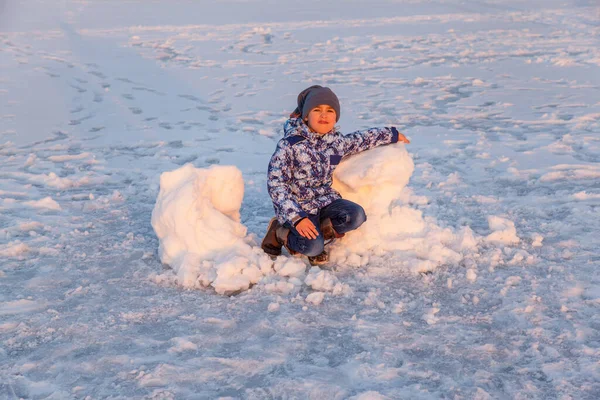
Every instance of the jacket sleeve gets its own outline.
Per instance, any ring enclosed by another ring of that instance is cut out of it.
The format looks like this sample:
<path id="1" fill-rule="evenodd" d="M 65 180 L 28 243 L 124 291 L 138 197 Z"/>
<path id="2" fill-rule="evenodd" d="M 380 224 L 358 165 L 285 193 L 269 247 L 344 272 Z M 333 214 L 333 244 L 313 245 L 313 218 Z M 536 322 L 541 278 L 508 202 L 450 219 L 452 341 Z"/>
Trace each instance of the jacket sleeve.
<path id="1" fill-rule="evenodd" d="M 344 140 L 344 156 L 346 156 L 362 152 L 379 146 L 398 142 L 399 131 L 394 127 L 386 127 L 384 128 L 372 128 L 367 130 L 354 132 L 343 136 Z"/>
<path id="2" fill-rule="evenodd" d="M 290 187 L 292 179 L 291 173 L 292 169 L 292 151 L 289 145 L 285 142 L 280 142 L 269 163 L 268 170 L 267 188 L 272 200 L 277 218 L 282 223 L 288 222 L 292 225 L 300 219 L 308 215 L 299 205 L 295 199 Z"/>

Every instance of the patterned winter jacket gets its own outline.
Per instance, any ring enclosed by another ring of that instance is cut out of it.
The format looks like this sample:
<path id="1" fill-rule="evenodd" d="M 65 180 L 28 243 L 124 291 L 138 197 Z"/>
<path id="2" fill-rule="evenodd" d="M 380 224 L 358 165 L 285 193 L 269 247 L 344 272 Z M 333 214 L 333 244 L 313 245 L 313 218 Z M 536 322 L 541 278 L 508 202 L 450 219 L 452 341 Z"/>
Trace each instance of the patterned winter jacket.
<path id="1" fill-rule="evenodd" d="M 280 140 L 268 166 L 268 190 L 273 202 L 276 215 L 280 223 L 287 223 L 293 224 L 309 214 L 317 214 L 318 210 L 341 198 L 340 194 L 332 188 L 332 173 L 343 158 L 378 146 L 397 142 L 399 134 L 395 127 L 375 128 L 343 135 L 335 128 L 333 132 L 323 135 L 311 131 L 301 118 L 290 118 L 284 125 L 284 137 Z"/>

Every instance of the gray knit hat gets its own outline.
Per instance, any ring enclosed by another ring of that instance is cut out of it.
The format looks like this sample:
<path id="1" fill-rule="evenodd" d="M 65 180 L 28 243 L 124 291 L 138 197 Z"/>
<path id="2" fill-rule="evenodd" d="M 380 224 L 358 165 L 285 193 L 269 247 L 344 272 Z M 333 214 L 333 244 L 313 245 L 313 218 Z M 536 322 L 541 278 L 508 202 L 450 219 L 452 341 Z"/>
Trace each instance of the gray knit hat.
<path id="1" fill-rule="evenodd" d="M 318 85 L 314 85 L 302 91 L 298 96 L 297 100 L 298 106 L 294 113 L 301 114 L 302 118 L 306 118 L 309 112 L 315 107 L 323 104 L 328 105 L 334 109 L 336 113 L 336 122 L 338 122 L 340 117 L 340 104 L 338 99 L 334 92 L 329 88 Z"/>

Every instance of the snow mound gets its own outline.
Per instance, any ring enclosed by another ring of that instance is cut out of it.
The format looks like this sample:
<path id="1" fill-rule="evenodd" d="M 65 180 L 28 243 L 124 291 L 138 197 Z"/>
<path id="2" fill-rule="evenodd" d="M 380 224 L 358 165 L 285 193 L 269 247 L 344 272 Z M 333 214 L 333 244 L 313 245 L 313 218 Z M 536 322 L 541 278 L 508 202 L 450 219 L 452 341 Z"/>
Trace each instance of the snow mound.
<path id="1" fill-rule="evenodd" d="M 363 206 L 367 215 L 367 220 L 359 230 L 347 234 L 332 251 L 332 260 L 339 264 L 346 264 L 350 266 L 364 266 L 372 256 L 383 256 L 394 259 L 394 262 L 416 273 L 430 271 L 442 264 L 456 264 L 463 259 L 464 254 L 475 249 L 480 241 L 468 226 L 455 233 L 451 229 L 439 227 L 432 219 L 424 218 L 422 212 L 407 205 L 410 193 L 404 190 L 414 170 L 414 162 L 403 144 L 395 144 L 374 149 L 345 159 L 336 170 L 334 174 L 334 188 L 340 192 L 342 196 Z"/>
<path id="2" fill-rule="evenodd" d="M 176 170 L 163 173 L 160 179 L 160 191 L 152 215 L 152 225 L 159 240 L 159 255 L 162 262 L 171 266 L 176 275 L 176 283 L 187 288 L 212 286 L 219 294 L 230 294 L 245 290 L 260 280 L 266 273 L 270 273 L 272 261 L 259 248 L 251 246 L 246 240 L 246 227 L 240 223 L 240 211 L 244 190 L 244 184 L 241 172 L 234 166 L 212 166 L 206 169 L 194 168 L 190 163 Z"/>
<path id="3" fill-rule="evenodd" d="M 153 277 L 156 282 L 168 281 L 187 288 L 213 287 L 218 294 L 232 295 L 248 289 L 259 282 L 267 293 L 287 295 L 299 291 L 304 284 L 319 293 L 329 293 L 335 296 L 350 294 L 351 289 L 330 272 L 313 267 L 307 274 L 305 261 L 291 257 L 279 257 L 274 263 L 255 242 L 254 235 L 247 235 L 247 229 L 240 221 L 240 210 L 244 193 L 244 183 L 241 171 L 233 166 L 214 166 L 202 169 L 188 164 L 176 170 L 163 173 L 160 178 L 160 190 L 152 215 L 152 225 L 159 240 L 159 256 L 162 262 L 171 266 L 172 272 Z M 360 229 L 349 233 L 330 248 L 332 264 L 346 267 L 364 267 L 377 274 L 393 274 L 399 268 L 415 273 L 429 272 L 441 265 L 468 262 L 467 280 L 474 282 L 477 277 L 477 262 L 485 261 L 492 267 L 502 262 L 493 251 L 482 259 L 478 252 L 479 244 L 487 243 L 507 245 L 519 243 L 514 225 L 511 221 L 495 216 L 489 218 L 491 234 L 485 238 L 477 237 L 469 227 L 463 227 L 458 231 L 438 226 L 432 218 L 425 218 L 421 211 L 408 206 L 412 191 L 405 189 L 414 170 L 414 164 L 404 145 L 399 144 L 374 149 L 349 158 L 340 165 L 334 176 L 334 187 L 346 198 L 362 205 L 369 217 Z M 532 257 L 528 254 L 513 254 L 507 250 L 507 256 L 514 256 L 514 264 Z M 314 295 L 307 301 L 316 305 L 322 301 L 322 295 Z M 12 255 L 16 250 L 12 248 L 1 250 Z"/>

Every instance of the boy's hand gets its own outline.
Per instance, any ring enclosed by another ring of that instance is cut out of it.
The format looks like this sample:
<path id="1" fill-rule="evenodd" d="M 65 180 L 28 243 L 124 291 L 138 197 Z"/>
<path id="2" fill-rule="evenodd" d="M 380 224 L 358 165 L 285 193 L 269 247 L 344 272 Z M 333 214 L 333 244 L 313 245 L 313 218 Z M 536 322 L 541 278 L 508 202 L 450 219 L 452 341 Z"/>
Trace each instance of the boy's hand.
<path id="1" fill-rule="evenodd" d="M 409 144 L 410 142 L 410 140 L 405 136 L 401 133 L 399 133 L 398 136 L 398 142 L 403 142 L 401 143 Z"/>
<path id="2" fill-rule="evenodd" d="M 303 218 L 295 227 L 298 232 L 302 236 L 309 239 L 316 239 L 319 235 L 318 231 L 315 226 L 309 218 Z"/>

